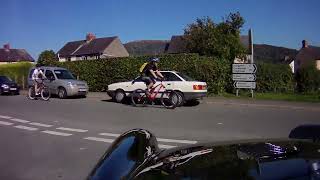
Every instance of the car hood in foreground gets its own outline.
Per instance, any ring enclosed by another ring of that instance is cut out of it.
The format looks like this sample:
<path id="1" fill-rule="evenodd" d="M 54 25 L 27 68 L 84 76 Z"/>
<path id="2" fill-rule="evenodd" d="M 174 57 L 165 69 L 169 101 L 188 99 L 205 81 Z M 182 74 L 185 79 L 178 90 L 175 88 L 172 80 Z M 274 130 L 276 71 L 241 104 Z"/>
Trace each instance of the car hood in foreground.
<path id="1" fill-rule="evenodd" d="M 224 144 L 197 144 L 190 146 L 165 150 L 159 150 L 156 138 L 153 134 L 146 130 L 140 129 L 134 129 L 123 134 L 115 141 L 102 157 L 88 177 L 91 180 L 114 179 L 320 179 L 320 143 L 313 142 L 316 139 L 310 140 L 310 137 L 314 137 L 315 133 L 310 136 L 304 134 L 298 131 L 296 135 L 289 136 L 292 138 L 301 138 L 306 140 L 265 140 L 242 142 L 236 142 Z M 309 133 L 313 131 L 306 129 Z"/>

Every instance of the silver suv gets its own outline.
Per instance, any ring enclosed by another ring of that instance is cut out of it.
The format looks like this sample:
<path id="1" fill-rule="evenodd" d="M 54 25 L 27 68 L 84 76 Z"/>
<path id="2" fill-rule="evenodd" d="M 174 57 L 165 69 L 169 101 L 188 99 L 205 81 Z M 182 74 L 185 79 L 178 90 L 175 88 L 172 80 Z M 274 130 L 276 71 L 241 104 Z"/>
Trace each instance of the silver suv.
<path id="1" fill-rule="evenodd" d="M 44 73 L 48 80 L 44 80 L 44 84 L 48 87 L 51 93 L 51 94 L 55 94 L 59 96 L 59 98 L 65 98 L 69 96 L 86 96 L 89 90 L 87 83 L 84 81 L 77 80 L 72 74 L 71 72 L 64 68 L 56 67 L 48 67 L 42 66 L 44 67 L 40 67 L 40 68 Z M 31 68 L 29 72 L 28 83 L 29 86 L 33 86 L 32 75 L 35 68 Z"/>

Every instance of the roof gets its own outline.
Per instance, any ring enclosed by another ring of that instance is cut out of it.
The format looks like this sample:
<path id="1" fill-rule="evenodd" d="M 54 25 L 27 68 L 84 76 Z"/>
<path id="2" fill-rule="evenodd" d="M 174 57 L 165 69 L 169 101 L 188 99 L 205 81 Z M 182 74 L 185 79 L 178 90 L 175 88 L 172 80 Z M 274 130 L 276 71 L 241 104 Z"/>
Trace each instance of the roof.
<path id="1" fill-rule="evenodd" d="M 88 42 L 85 40 L 69 42 L 62 48 L 56 53 L 63 57 L 72 55 L 76 56 L 78 55 L 97 54 L 102 53 L 114 40 L 118 38 L 119 37 L 115 36 L 113 37 L 99 38 L 93 39 L 93 40 Z"/>
<path id="2" fill-rule="evenodd" d="M 34 60 L 25 49 L 9 49 L 9 50 L 1 48 L 0 51 L 0 62 L 12 62 L 27 61 L 34 62 Z"/>
<path id="3" fill-rule="evenodd" d="M 249 43 L 250 39 L 248 35 L 241 35 L 240 37 L 240 41 L 243 46 L 247 49 L 249 49 L 249 45 L 250 41 Z"/>
<path id="4" fill-rule="evenodd" d="M 187 44 L 185 40 L 184 39 L 183 35 L 178 35 L 180 36 L 172 36 L 169 47 L 168 46 L 168 50 L 167 53 L 174 54 L 182 53 L 186 53 L 187 52 L 187 48 L 186 46 Z"/>
<path id="5" fill-rule="evenodd" d="M 302 63 L 315 60 L 319 60 L 320 58 L 320 47 L 312 46 L 307 46 L 309 47 L 305 47 L 301 48 L 295 59 L 301 62 Z"/>
<path id="6" fill-rule="evenodd" d="M 65 68 L 53 66 L 41 66 L 38 68 L 48 70 L 53 70 L 51 71 L 56 70 L 68 70 Z M 36 68 L 37 67 L 31 67 L 33 68 L 29 68 L 32 70 Z"/>
<path id="7" fill-rule="evenodd" d="M 139 55 L 157 55 L 165 53 L 167 50 L 169 45 L 169 41 L 165 40 L 138 40 L 140 41 L 135 41 L 129 42 L 125 44 L 124 45 L 130 55 L 136 56 Z"/>

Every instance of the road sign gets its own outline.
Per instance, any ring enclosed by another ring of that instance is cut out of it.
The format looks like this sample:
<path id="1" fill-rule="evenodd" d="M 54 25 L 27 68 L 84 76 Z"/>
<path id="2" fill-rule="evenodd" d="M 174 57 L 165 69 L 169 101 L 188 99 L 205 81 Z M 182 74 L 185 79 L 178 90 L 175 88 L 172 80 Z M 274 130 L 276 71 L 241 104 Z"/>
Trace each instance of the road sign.
<path id="1" fill-rule="evenodd" d="M 233 80 L 236 81 L 255 81 L 256 79 L 256 75 L 254 74 L 233 74 Z"/>
<path id="2" fill-rule="evenodd" d="M 257 69 L 257 66 L 254 64 L 233 64 L 232 67 L 232 72 L 235 73 L 255 73 Z"/>
<path id="3" fill-rule="evenodd" d="M 255 89 L 256 87 L 256 82 L 240 82 L 236 81 L 235 83 L 234 81 L 234 86 L 235 88 L 239 88 L 240 90 L 240 88 L 247 89 Z"/>

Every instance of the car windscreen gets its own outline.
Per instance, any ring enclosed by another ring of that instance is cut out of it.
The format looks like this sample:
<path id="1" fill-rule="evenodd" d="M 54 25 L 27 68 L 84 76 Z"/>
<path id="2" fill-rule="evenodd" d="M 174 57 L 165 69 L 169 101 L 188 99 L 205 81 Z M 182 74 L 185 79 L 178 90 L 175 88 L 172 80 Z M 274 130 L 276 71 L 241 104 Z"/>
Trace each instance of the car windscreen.
<path id="1" fill-rule="evenodd" d="M 54 72 L 55 74 L 58 79 L 76 79 L 74 77 L 69 71 L 65 70 L 54 70 Z"/>
<path id="2" fill-rule="evenodd" d="M 194 81 L 196 80 L 182 73 L 177 73 L 178 75 L 187 81 Z"/>
<path id="3" fill-rule="evenodd" d="M 4 76 L 0 76 L 0 82 L 12 82 L 12 80 L 8 77 Z"/>

